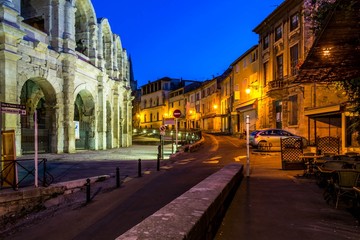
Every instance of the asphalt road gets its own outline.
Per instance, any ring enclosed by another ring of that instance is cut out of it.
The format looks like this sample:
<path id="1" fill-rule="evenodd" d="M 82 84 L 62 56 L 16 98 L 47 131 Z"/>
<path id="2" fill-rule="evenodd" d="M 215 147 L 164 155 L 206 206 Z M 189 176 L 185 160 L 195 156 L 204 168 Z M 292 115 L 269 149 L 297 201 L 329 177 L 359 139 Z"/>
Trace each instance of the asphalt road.
<path id="1" fill-rule="evenodd" d="M 236 138 L 227 136 L 219 136 L 205 135 L 205 142 L 199 150 L 193 153 L 184 153 L 175 157 L 173 164 L 165 170 L 158 171 L 152 171 L 140 178 L 135 178 L 130 181 L 123 184 L 121 188 L 110 191 L 96 196 L 91 203 L 74 209 L 70 208 L 64 208 L 30 224 L 5 239 L 59 239 L 63 240 L 70 239 L 114 239 L 192 187 L 227 164 L 237 161 L 244 156 L 246 151 L 244 142 Z M 81 171 L 81 168 L 73 168 L 66 171 L 72 171 Z M 85 163 L 91 165 L 89 161 Z"/>

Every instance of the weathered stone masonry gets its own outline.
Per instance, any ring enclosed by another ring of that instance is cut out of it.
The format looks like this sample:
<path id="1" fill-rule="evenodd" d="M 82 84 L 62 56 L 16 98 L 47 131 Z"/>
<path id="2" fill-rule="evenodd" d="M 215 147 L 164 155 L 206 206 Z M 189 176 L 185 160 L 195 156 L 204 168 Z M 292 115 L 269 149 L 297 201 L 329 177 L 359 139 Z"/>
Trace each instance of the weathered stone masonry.
<path id="1" fill-rule="evenodd" d="M 2 130 L 16 130 L 16 150 L 18 155 L 33 151 L 34 120 L 33 115 L 37 109 L 39 130 L 39 151 L 58 153 L 65 152 L 74 152 L 78 149 L 91 149 L 95 150 L 131 146 L 131 97 L 129 69 L 129 62 L 126 50 L 122 48 L 120 37 L 112 32 L 109 22 L 105 18 L 97 19 L 91 0 L 0 0 L 0 101 L 10 103 L 26 105 L 27 115 L 23 116 L 12 114 L 2 114 Z"/>

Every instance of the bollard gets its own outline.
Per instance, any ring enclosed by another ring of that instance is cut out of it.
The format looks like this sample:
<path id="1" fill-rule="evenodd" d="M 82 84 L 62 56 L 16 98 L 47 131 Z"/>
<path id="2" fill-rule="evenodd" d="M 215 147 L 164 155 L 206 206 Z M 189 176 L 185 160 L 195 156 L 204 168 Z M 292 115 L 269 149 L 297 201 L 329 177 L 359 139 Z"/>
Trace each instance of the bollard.
<path id="1" fill-rule="evenodd" d="M 90 178 L 86 179 L 86 203 L 89 203 L 91 199 L 90 196 L 90 179 L 88 179 Z"/>
<path id="2" fill-rule="evenodd" d="M 161 170 L 160 169 L 160 155 L 158 152 L 157 159 L 157 171 Z"/>
<path id="3" fill-rule="evenodd" d="M 139 159 L 138 162 L 138 177 L 142 177 L 141 168 L 141 159 Z"/>
<path id="4" fill-rule="evenodd" d="M 117 167 L 116 170 L 116 187 L 119 188 L 121 184 L 120 179 L 120 174 L 119 167 Z"/>

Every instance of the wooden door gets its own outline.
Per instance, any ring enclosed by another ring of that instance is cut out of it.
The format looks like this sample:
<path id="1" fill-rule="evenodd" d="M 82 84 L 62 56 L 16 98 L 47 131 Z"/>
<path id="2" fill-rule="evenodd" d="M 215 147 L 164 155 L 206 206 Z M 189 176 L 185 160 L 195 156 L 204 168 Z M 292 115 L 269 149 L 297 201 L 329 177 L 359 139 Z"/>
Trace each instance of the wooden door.
<path id="1" fill-rule="evenodd" d="M 1 187 L 9 187 L 11 186 L 15 188 L 17 183 L 17 179 L 16 162 L 15 163 L 16 157 L 15 132 L 14 130 L 13 130 L 10 130 L 6 131 L 2 131 L 2 153 L 1 160 L 2 158 L 1 165 Z"/>

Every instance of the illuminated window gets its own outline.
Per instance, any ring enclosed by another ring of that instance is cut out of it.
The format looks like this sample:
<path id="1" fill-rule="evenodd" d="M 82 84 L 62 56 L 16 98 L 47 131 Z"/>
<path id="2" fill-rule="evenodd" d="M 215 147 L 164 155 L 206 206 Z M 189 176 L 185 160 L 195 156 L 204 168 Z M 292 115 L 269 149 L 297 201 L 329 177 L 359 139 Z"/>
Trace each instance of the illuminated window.
<path id="1" fill-rule="evenodd" d="M 277 62 L 276 71 L 276 78 L 277 80 L 282 79 L 283 79 L 283 55 L 280 55 L 276 57 L 276 64 Z"/>
<path id="2" fill-rule="evenodd" d="M 263 40 L 263 48 L 264 50 L 268 48 L 269 46 L 269 35 L 268 35 L 264 37 Z"/>
<path id="3" fill-rule="evenodd" d="M 296 14 L 292 15 L 290 19 L 290 31 L 292 31 L 296 29 L 297 27 L 298 29 L 299 23 L 299 16 L 297 12 Z"/>
<path id="4" fill-rule="evenodd" d="M 291 69 L 291 75 L 293 76 L 298 74 L 298 70 L 297 66 L 298 62 L 298 44 L 294 45 L 294 46 L 290 48 L 290 53 Z"/>
<path id="5" fill-rule="evenodd" d="M 281 25 L 279 26 L 275 29 L 275 41 L 277 41 L 281 39 L 282 37 L 282 26 Z"/>

